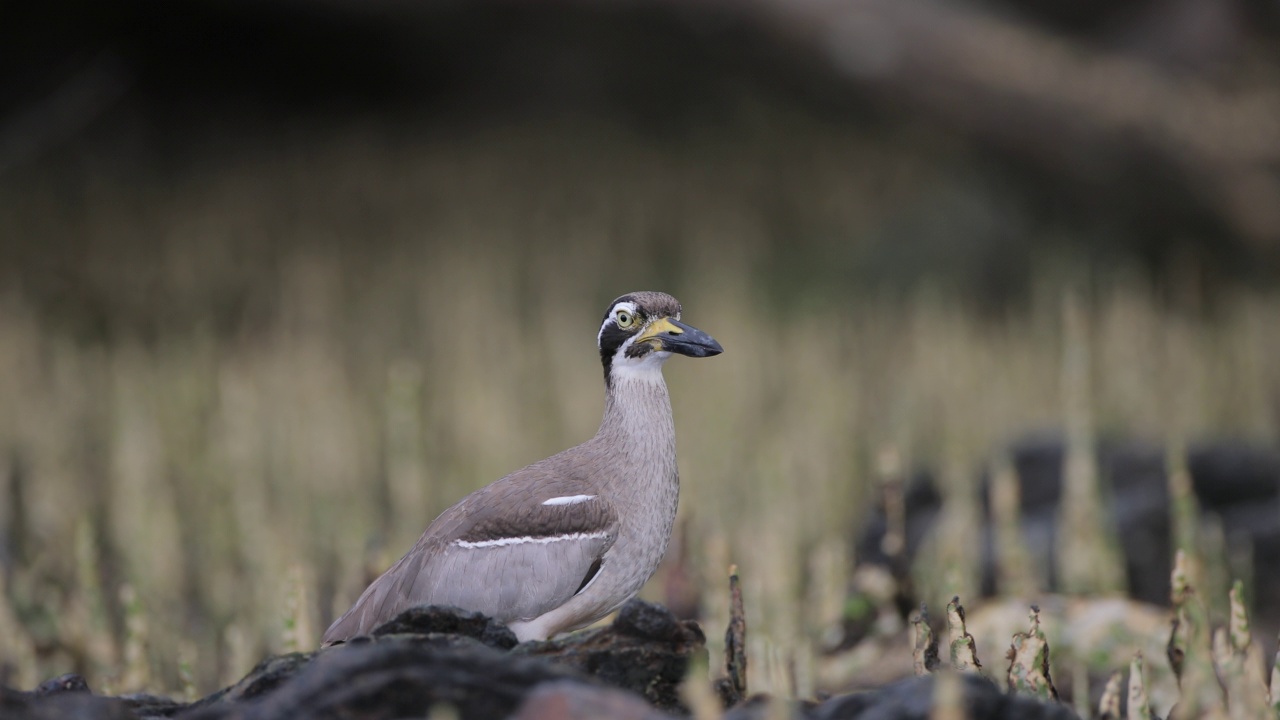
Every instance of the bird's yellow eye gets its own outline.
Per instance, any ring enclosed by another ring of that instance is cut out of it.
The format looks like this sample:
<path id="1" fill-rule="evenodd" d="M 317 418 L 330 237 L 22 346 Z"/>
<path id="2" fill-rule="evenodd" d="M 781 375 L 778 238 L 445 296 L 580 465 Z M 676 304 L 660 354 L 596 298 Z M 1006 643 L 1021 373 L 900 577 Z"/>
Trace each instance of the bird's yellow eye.
<path id="1" fill-rule="evenodd" d="M 626 310 L 619 310 L 616 314 L 616 322 L 619 328 L 625 329 L 629 328 L 634 324 L 635 320 L 634 316 Z"/>

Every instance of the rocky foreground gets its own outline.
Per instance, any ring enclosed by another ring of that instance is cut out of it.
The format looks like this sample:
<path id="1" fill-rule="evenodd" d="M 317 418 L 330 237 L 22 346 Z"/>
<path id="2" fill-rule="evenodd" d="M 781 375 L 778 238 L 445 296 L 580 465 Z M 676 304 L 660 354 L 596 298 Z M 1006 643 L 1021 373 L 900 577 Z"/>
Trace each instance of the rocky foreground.
<path id="1" fill-rule="evenodd" d="M 316 652 L 281 655 L 262 662 L 238 683 L 189 704 L 143 694 L 110 698 L 93 694 L 82 678 L 70 675 L 51 680 L 29 693 L 0 687 L 0 716 L 6 720 L 137 720 L 145 718 L 180 718 L 184 720 L 281 720 L 299 718 L 358 718 L 372 720 L 427 716 L 434 707 L 451 706 L 462 720 L 498 718 L 538 719 L 575 718 L 659 719 L 689 714 L 679 690 L 692 664 L 706 662 L 705 635 L 694 621 L 679 621 L 661 606 L 632 600 L 609 626 L 550 641 L 519 644 L 508 628 L 483 616 L 439 608 L 417 608 L 378 628 L 372 636 Z M 729 680 L 720 680 L 704 696 L 726 706 L 725 718 L 736 720 L 785 717 L 813 720 L 928 718 L 934 710 L 933 676 L 903 681 L 876 691 L 839 696 L 820 702 L 775 701 L 764 697 L 740 698 Z M 970 676 L 953 685 L 957 711 L 962 701 L 967 718 L 1075 719 L 1065 706 L 1004 694 L 982 677 Z"/>

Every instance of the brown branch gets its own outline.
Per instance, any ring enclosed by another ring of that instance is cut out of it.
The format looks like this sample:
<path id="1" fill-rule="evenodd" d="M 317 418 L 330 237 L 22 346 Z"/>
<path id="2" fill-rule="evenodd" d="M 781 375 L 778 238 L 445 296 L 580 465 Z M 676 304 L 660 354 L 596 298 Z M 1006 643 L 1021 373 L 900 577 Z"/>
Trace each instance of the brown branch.
<path id="1" fill-rule="evenodd" d="M 1135 171 L 1186 194 L 1244 238 L 1257 243 L 1280 244 L 1280 92 L 1266 85 L 1227 92 L 1195 79 L 1176 78 L 1150 64 L 1052 36 L 1027 24 L 1001 19 L 964 5 L 923 0 L 850 0 L 820 3 L 785 0 L 755 0 L 760 25 L 777 30 L 800 49 L 819 59 L 856 89 L 909 108 L 998 147 L 1089 183 L 1128 187 Z"/>
<path id="2" fill-rule="evenodd" d="M 748 695 L 746 641 L 746 626 L 744 606 L 739 578 L 736 564 L 730 567 L 730 619 L 726 630 L 724 652 L 726 677 L 717 684 L 726 708 L 742 702 Z"/>

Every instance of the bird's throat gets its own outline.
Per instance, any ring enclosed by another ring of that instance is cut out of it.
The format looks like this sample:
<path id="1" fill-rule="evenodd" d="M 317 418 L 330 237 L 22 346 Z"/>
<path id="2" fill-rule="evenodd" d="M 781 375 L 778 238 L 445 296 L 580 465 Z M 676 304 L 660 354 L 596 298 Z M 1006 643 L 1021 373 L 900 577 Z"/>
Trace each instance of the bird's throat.
<path id="1" fill-rule="evenodd" d="M 674 478 L 676 471 L 675 448 L 675 434 L 669 394 L 659 365 L 655 364 L 651 371 L 614 373 L 607 388 L 604 415 L 596 440 L 608 443 L 612 452 L 625 459 L 631 471 L 658 480 L 669 476 Z"/>

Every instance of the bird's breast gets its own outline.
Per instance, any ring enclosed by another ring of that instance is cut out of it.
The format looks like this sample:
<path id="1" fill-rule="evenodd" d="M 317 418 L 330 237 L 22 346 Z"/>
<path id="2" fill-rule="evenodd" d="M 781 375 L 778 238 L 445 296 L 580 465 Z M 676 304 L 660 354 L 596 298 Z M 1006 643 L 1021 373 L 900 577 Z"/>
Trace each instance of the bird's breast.
<path id="1" fill-rule="evenodd" d="M 678 507 L 679 479 L 674 467 L 653 467 L 649 477 L 633 478 L 634 483 L 643 487 L 624 501 L 626 507 L 619 512 L 620 520 L 617 539 L 610 553 L 617 565 L 620 583 L 629 594 L 637 591 L 652 575 L 657 568 L 668 546 Z"/>

